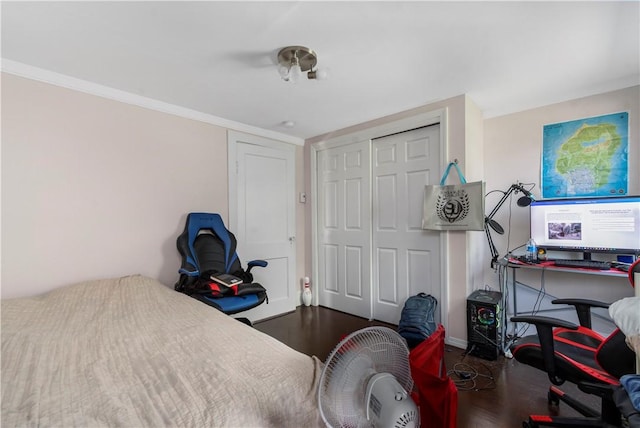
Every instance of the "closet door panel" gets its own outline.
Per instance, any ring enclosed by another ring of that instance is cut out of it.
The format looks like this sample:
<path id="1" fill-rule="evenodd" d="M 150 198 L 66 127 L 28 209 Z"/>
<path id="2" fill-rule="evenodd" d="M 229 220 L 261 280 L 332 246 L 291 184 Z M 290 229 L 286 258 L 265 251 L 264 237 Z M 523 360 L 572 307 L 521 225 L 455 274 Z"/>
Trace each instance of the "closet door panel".
<path id="1" fill-rule="evenodd" d="M 319 278 L 318 296 L 320 305 L 367 318 L 371 318 L 370 205 L 370 192 L 369 143 L 367 141 L 319 151 L 317 160 L 319 229 L 317 233 L 320 248 L 331 248 L 331 251 L 320 251 L 318 259 L 319 271 L 323 273 Z"/>

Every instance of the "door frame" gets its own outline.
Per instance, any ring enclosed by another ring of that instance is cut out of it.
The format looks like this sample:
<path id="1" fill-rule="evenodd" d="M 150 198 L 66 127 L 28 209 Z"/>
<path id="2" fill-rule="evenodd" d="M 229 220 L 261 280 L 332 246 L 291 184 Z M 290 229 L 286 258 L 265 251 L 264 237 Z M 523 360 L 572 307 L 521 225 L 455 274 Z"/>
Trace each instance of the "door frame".
<path id="1" fill-rule="evenodd" d="M 440 170 L 443 171 L 448 162 L 448 128 L 447 124 L 448 108 L 443 108 L 373 126 L 357 131 L 311 144 L 310 149 L 311 208 L 311 241 L 312 283 L 319 284 L 319 251 L 318 228 L 317 167 L 317 159 L 319 151 L 352 143 L 368 140 L 370 145 L 373 139 L 407 131 L 421 127 L 440 123 Z M 441 232 L 440 247 L 441 255 L 441 300 L 440 305 L 442 323 L 446 331 L 448 325 L 449 299 L 448 250 L 449 232 Z M 317 287 L 312 287 L 313 301 L 316 305 L 318 301 L 318 292 Z M 373 312 L 373 298 L 370 302 L 370 319 Z M 372 258 L 370 246 L 368 256 L 371 261 Z M 373 191 L 369 187 L 369 192 Z M 373 286 L 372 282 L 369 286 Z"/>

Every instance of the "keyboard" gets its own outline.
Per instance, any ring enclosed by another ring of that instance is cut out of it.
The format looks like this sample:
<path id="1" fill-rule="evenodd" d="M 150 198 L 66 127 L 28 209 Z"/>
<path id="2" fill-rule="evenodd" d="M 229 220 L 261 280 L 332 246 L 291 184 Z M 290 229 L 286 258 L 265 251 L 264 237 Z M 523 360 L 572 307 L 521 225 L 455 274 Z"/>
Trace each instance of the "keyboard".
<path id="1" fill-rule="evenodd" d="M 586 260 L 557 259 L 554 262 L 555 266 L 562 267 L 581 268 L 586 269 L 607 270 L 611 269 L 611 263 L 606 261 Z"/>

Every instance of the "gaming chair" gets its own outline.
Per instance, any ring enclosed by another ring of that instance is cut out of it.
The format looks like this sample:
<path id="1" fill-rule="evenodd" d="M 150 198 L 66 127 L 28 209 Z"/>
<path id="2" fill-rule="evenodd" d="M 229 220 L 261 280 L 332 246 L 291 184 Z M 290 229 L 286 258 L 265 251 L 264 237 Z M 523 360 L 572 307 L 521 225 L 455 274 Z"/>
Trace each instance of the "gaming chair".
<path id="1" fill-rule="evenodd" d="M 179 280 L 175 285 L 175 289 L 201 301 L 229 315 L 248 310 L 261 304 L 267 299 L 267 295 L 262 286 L 253 282 L 253 276 L 250 270 L 255 266 L 266 267 L 268 263 L 263 260 L 255 260 L 248 262 L 248 270 L 244 270 L 236 253 L 237 242 L 235 236 L 226 228 L 220 215 L 215 213 L 189 213 L 187 218 L 184 230 L 177 240 L 177 248 L 182 257 Z M 212 273 L 227 273 L 242 278 L 243 294 L 218 297 L 196 291 L 196 286 L 206 282 Z"/>
<path id="2" fill-rule="evenodd" d="M 535 325 L 538 334 L 521 338 L 511 346 L 510 350 L 516 360 L 546 372 L 552 384 L 548 393 L 548 402 L 550 406 L 558 406 L 561 400 L 586 417 L 564 417 L 544 415 L 530 415 L 528 421 L 523 422 L 523 427 L 528 428 L 543 426 L 568 427 L 600 427 L 621 426 L 621 418 L 619 408 L 616 404 L 618 394 L 621 389 L 619 379 L 622 375 L 635 373 L 635 353 L 626 345 L 624 334 L 617 328 L 605 338 L 591 329 L 591 307 L 608 308 L 609 304 L 585 299 L 555 299 L 552 304 L 565 304 L 574 306 L 577 312 L 580 325 L 562 320 L 541 316 L 518 316 L 510 318 L 514 322 L 525 322 Z M 601 397 L 601 405 L 599 411 L 588 407 L 578 400 L 569 396 L 557 387 L 566 381 L 576 384 L 581 391 Z"/>

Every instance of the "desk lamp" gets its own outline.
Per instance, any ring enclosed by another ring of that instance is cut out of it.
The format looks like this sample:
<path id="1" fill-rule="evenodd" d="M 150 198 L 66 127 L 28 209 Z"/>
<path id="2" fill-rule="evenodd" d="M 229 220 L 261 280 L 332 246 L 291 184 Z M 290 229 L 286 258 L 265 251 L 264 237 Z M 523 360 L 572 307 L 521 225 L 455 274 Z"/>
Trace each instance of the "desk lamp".
<path id="1" fill-rule="evenodd" d="M 524 195 L 517 200 L 517 205 L 521 207 L 529 206 L 535 199 L 530 191 L 524 188 L 519 182 L 511 185 L 507 191 L 506 191 L 493 209 L 485 218 L 484 230 L 488 241 L 491 253 L 491 267 L 493 268 L 498 258 L 498 252 L 492 238 L 490 229 L 493 229 L 497 233 L 501 235 L 504 234 L 504 228 L 496 221 L 492 219 L 513 192 L 520 192 Z"/>

